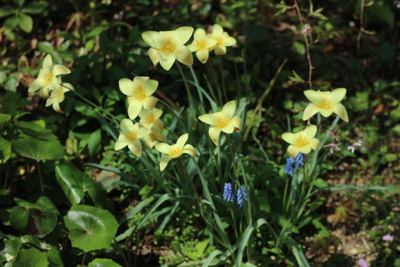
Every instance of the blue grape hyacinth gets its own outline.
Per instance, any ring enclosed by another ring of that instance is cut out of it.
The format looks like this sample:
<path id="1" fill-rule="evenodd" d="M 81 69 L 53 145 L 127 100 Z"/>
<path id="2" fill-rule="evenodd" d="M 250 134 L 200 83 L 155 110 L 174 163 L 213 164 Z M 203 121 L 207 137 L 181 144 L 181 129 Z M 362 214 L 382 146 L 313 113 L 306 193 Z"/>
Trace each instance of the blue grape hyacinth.
<path id="1" fill-rule="evenodd" d="M 240 186 L 240 188 L 238 188 L 237 193 L 237 203 L 241 209 L 242 205 L 243 207 L 243 200 L 245 201 L 249 200 L 247 199 L 247 195 L 246 188 L 244 186 Z"/>
<path id="2" fill-rule="evenodd" d="M 233 192 L 231 183 L 225 183 L 224 188 L 223 195 L 223 199 L 230 202 L 234 202 L 234 194 Z"/>

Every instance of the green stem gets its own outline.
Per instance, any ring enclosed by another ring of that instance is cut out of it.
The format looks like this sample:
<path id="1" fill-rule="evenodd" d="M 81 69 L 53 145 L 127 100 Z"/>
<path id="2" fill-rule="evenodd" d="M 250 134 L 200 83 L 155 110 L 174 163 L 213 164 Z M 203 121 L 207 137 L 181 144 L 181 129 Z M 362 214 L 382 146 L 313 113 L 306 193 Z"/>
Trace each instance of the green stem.
<path id="1" fill-rule="evenodd" d="M 39 160 L 37 161 L 36 162 L 38 170 L 39 177 L 40 187 L 41 193 L 44 193 L 44 189 L 43 178 L 40 166 L 40 164 Z"/>

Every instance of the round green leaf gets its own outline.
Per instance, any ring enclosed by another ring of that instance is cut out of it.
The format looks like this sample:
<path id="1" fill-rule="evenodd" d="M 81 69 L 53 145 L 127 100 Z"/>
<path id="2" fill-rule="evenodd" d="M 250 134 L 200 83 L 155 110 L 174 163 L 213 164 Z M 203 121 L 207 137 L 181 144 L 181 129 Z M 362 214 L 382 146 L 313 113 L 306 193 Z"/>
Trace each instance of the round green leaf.
<path id="1" fill-rule="evenodd" d="M 46 2 L 42 1 L 38 2 L 33 2 L 29 3 L 22 9 L 21 13 L 38 14 L 40 13 L 46 8 L 47 4 Z"/>
<path id="2" fill-rule="evenodd" d="M 108 248 L 115 236 L 119 225 L 118 224 L 114 216 L 109 212 L 105 210 L 91 206 L 81 205 L 74 205 L 64 218 L 66 227 L 70 230 L 69 237 L 72 243 L 72 246 L 79 248 L 87 252 L 93 250 Z"/>
<path id="3" fill-rule="evenodd" d="M 32 31 L 33 26 L 33 22 L 32 18 L 28 15 L 22 13 L 18 15 L 18 24 L 20 28 L 24 31 L 28 33 Z"/>
<path id="4" fill-rule="evenodd" d="M 96 259 L 89 263 L 88 267 L 120 267 L 122 266 L 118 264 L 113 261 L 114 260 L 108 259 Z"/>
<path id="5" fill-rule="evenodd" d="M 56 160 L 60 159 L 64 156 L 65 152 L 65 148 L 60 144 L 58 140 L 41 140 L 25 135 L 21 135 L 21 137 L 12 143 L 12 149 L 21 155 L 21 156 L 26 157 L 37 160 L 46 160 L 44 159 L 52 160 Z"/>
<path id="6" fill-rule="evenodd" d="M 24 232 L 28 223 L 28 215 L 29 217 L 28 209 L 18 206 L 16 206 L 12 208 L 10 214 L 10 223 L 13 228 L 22 233 L 23 232 Z"/>
<path id="7" fill-rule="evenodd" d="M 21 242 L 19 238 L 14 236 L 10 235 L 0 241 L 0 247 L 2 248 L 0 251 L 0 262 L 4 262 L 13 260 L 16 257 L 18 252 L 21 247 Z"/>
<path id="8" fill-rule="evenodd" d="M 40 267 L 45 267 L 49 265 L 46 254 L 42 252 L 35 248 L 31 248 L 29 249 L 21 250 L 17 255 L 17 259 L 13 262 L 13 266 L 19 266 Z"/>
<path id="9" fill-rule="evenodd" d="M 0 163 L 5 163 L 10 158 L 11 154 L 11 142 L 10 142 L 6 140 L 1 137 L 0 138 Z"/>

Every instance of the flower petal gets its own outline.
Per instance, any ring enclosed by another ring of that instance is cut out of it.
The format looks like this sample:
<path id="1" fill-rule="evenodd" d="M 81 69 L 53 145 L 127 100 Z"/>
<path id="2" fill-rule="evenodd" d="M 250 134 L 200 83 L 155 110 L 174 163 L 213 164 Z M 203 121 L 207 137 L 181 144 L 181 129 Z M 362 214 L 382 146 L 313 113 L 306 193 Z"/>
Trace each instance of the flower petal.
<path id="1" fill-rule="evenodd" d="M 217 117 L 213 114 L 204 114 L 200 116 L 199 115 L 198 119 L 203 122 L 210 125 L 216 125 L 217 121 Z"/>
<path id="2" fill-rule="evenodd" d="M 159 54 L 160 58 L 159 59 L 160 64 L 162 67 L 163 68 L 168 71 L 169 70 L 170 70 L 176 59 L 176 55 L 172 53 L 168 54 Z"/>
<path id="3" fill-rule="evenodd" d="M 188 66 L 192 66 L 193 64 L 193 56 L 188 47 L 184 46 L 182 46 L 176 53 L 176 57 L 179 62 Z"/>
<path id="4" fill-rule="evenodd" d="M 283 140 L 290 144 L 293 144 L 297 143 L 297 135 L 294 134 L 289 132 L 286 132 L 281 135 L 281 136 Z"/>
<path id="5" fill-rule="evenodd" d="M 46 84 L 44 79 L 39 79 L 39 78 L 37 79 L 31 83 L 28 89 L 28 91 L 29 93 L 34 92 L 45 86 Z"/>
<path id="6" fill-rule="evenodd" d="M 320 142 L 317 138 L 313 138 L 310 142 L 311 147 L 313 150 L 317 150 L 319 146 Z"/>
<path id="7" fill-rule="evenodd" d="M 131 152 L 138 157 L 142 156 L 141 155 L 142 150 L 142 146 L 139 140 L 136 140 L 128 144 L 128 147 Z"/>
<path id="8" fill-rule="evenodd" d="M 332 104 L 336 104 L 340 102 L 344 97 L 346 94 L 347 90 L 344 88 L 340 88 L 333 90 L 330 95 L 330 99 L 332 103 Z"/>
<path id="9" fill-rule="evenodd" d="M 150 58 L 154 66 L 158 63 L 159 63 L 160 59 L 160 56 L 158 50 L 154 49 L 155 48 L 150 48 L 148 51 L 148 55 Z"/>
<path id="10" fill-rule="evenodd" d="M 221 36 L 223 34 L 223 30 L 222 26 L 218 24 L 214 24 L 212 28 L 212 34 L 214 35 Z"/>
<path id="11" fill-rule="evenodd" d="M 132 121 L 128 119 L 123 119 L 120 124 L 120 126 L 121 132 L 125 135 L 130 135 L 132 131 L 136 130 L 135 129 L 134 125 Z"/>
<path id="12" fill-rule="evenodd" d="M 232 118 L 231 122 L 234 126 L 236 131 L 239 131 L 241 129 L 242 125 L 242 119 L 240 117 L 236 116 Z"/>
<path id="13" fill-rule="evenodd" d="M 310 90 L 306 90 L 305 89 L 304 94 L 308 100 L 309 100 L 314 103 L 318 104 L 321 100 L 322 96 L 321 97 L 320 91 Z"/>
<path id="14" fill-rule="evenodd" d="M 161 157 L 160 164 L 160 171 L 163 171 L 166 167 L 168 163 L 171 159 L 172 158 L 166 155 L 164 155 Z"/>
<path id="15" fill-rule="evenodd" d="M 218 46 L 216 47 L 215 47 L 214 51 L 216 55 L 225 55 L 227 50 L 225 46 Z"/>
<path id="16" fill-rule="evenodd" d="M 230 37 L 228 37 L 225 39 L 223 44 L 225 45 L 223 46 L 232 46 L 236 44 L 237 42 L 235 38 L 228 36 Z"/>
<path id="17" fill-rule="evenodd" d="M 123 78 L 119 80 L 118 85 L 119 83 L 119 88 L 122 93 L 128 96 L 133 96 L 135 85 L 134 87 L 134 82 L 132 80 L 125 78 Z"/>
<path id="18" fill-rule="evenodd" d="M 143 106 L 144 105 L 140 102 L 136 101 L 132 101 L 128 108 L 128 115 L 131 120 L 133 120 L 137 117 L 141 110 Z"/>
<path id="19" fill-rule="evenodd" d="M 300 148 L 296 146 L 292 145 L 290 145 L 287 150 L 288 153 L 290 157 L 295 158 L 300 151 Z"/>
<path id="20" fill-rule="evenodd" d="M 155 149 L 161 153 L 169 155 L 171 151 L 171 146 L 166 143 L 159 143 L 155 145 Z"/>
<path id="21" fill-rule="evenodd" d="M 333 107 L 333 112 L 337 114 L 343 121 L 348 122 L 349 120 L 346 109 L 342 104 L 339 103 L 337 104 Z"/>
<path id="22" fill-rule="evenodd" d="M 194 36 L 194 39 L 200 40 L 204 38 L 206 35 L 206 33 L 204 29 L 200 28 L 198 28 L 194 33 L 193 38 Z"/>
<path id="23" fill-rule="evenodd" d="M 177 146 L 182 149 L 187 141 L 189 136 L 190 135 L 186 133 L 186 134 L 181 135 L 178 139 L 176 143 Z"/>
<path id="24" fill-rule="evenodd" d="M 331 114 L 332 116 L 333 110 L 334 109 L 320 109 L 319 111 L 322 116 L 325 117 L 329 117 Z"/>
<path id="25" fill-rule="evenodd" d="M 320 111 L 320 108 L 316 105 L 313 103 L 309 103 L 309 104 L 305 109 L 303 115 L 303 120 L 307 120 L 313 116 Z"/>
<path id="26" fill-rule="evenodd" d="M 51 72 L 53 66 L 53 62 L 52 58 L 50 54 L 48 54 L 44 59 L 42 65 L 42 69 L 46 72 Z"/>
<path id="27" fill-rule="evenodd" d="M 151 47 L 153 47 L 159 49 L 163 46 L 165 39 L 163 35 L 156 31 L 147 31 L 143 33 L 142 34 L 142 39 Z"/>
<path id="28" fill-rule="evenodd" d="M 194 29 L 191 27 L 187 26 L 183 26 L 176 29 L 173 34 L 174 34 L 174 36 L 177 40 L 180 43 L 178 44 L 184 45 L 191 37 L 193 33 Z"/>
<path id="29" fill-rule="evenodd" d="M 230 124 L 229 124 L 225 127 L 221 129 L 223 132 L 230 134 L 233 132 L 235 127 L 234 126 L 231 122 Z"/>
<path id="30" fill-rule="evenodd" d="M 201 49 L 196 52 L 196 56 L 201 63 L 205 64 L 207 61 L 209 57 L 209 53 L 208 49 Z"/>
<path id="31" fill-rule="evenodd" d="M 154 108 L 158 100 L 159 99 L 153 96 L 150 96 L 146 98 L 143 104 L 143 108 L 147 110 L 150 110 Z"/>
<path id="32" fill-rule="evenodd" d="M 157 80 L 149 79 L 142 83 L 143 88 L 145 91 L 147 96 L 149 96 L 151 95 L 157 90 L 159 83 Z"/>
<path id="33" fill-rule="evenodd" d="M 52 71 L 53 76 L 63 75 L 71 73 L 71 70 L 68 68 L 62 65 L 58 64 L 56 65 L 54 65 Z"/>
<path id="34" fill-rule="evenodd" d="M 183 149 L 183 153 L 184 153 L 191 155 L 194 159 L 196 156 L 195 150 L 193 146 L 189 144 L 188 144 L 184 146 Z"/>
<path id="35" fill-rule="evenodd" d="M 222 111 L 221 111 L 224 117 L 230 120 L 233 116 L 236 110 L 236 102 L 233 100 L 228 102 L 223 106 Z"/>
<path id="36" fill-rule="evenodd" d="M 316 134 L 318 129 L 315 125 L 311 125 L 307 127 L 306 127 L 303 132 L 303 136 L 307 138 L 309 140 L 310 140 L 315 137 Z"/>
<path id="37" fill-rule="evenodd" d="M 129 140 L 126 139 L 123 135 L 124 134 L 120 134 L 118 139 L 115 143 L 114 148 L 114 150 L 120 150 L 125 147 L 129 144 Z"/>
<path id="38" fill-rule="evenodd" d="M 211 127 L 209 130 L 209 135 L 211 139 L 214 143 L 214 144 L 218 146 L 218 141 L 221 130 L 217 127 Z"/>

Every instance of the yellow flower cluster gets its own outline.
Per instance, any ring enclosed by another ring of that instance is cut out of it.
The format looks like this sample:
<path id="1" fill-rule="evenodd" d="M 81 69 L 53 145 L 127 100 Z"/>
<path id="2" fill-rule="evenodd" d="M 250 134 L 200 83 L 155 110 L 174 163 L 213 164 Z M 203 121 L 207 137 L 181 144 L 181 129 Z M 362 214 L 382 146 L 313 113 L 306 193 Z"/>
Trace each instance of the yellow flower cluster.
<path id="1" fill-rule="evenodd" d="M 311 117 L 319 112 L 324 117 L 328 117 L 334 113 L 338 115 L 343 121 L 347 122 L 349 121 L 346 109 L 340 102 L 346 94 L 347 90 L 344 88 L 339 88 L 329 92 L 330 91 L 324 92 L 312 90 L 307 90 L 303 92 L 310 102 L 303 112 L 303 120 L 309 120 Z M 285 132 L 281 136 L 283 140 L 290 144 L 287 150 L 288 154 L 294 159 L 298 153 L 308 154 L 313 150 L 317 150 L 320 143 L 320 141 L 315 137 L 317 133 L 317 126 L 313 125 L 310 125 L 303 130 L 294 134 L 294 133 Z"/>
<path id="2" fill-rule="evenodd" d="M 205 29 L 197 29 L 195 32 L 192 27 L 184 26 L 172 31 L 147 31 L 142 34 L 142 38 L 150 47 L 148 54 L 154 66 L 158 63 L 167 71 L 171 68 L 175 61 L 177 60 L 183 64 L 190 66 L 193 64 L 193 57 L 191 52 L 196 52 L 197 59 L 203 64 L 207 62 L 210 51 L 214 50 L 216 55 L 222 55 L 226 54 L 226 47 L 236 45 L 236 40 L 228 35 L 219 24 L 215 24 L 210 34 L 206 34 Z M 194 31 L 193 41 L 190 45 L 186 46 L 185 45 L 192 36 Z"/>
<path id="3" fill-rule="evenodd" d="M 54 65 L 52 58 L 50 54 L 48 54 L 43 61 L 42 67 L 39 72 L 37 79 L 29 86 L 28 92 L 31 93 L 36 91 L 40 89 L 40 94 L 42 97 L 47 99 L 46 103 L 46 107 L 52 105 L 53 109 L 58 112 L 63 113 L 60 107 L 60 103 L 64 101 L 65 97 L 64 96 L 65 92 L 72 90 L 74 90 L 74 88 L 71 84 L 67 83 L 62 83 L 61 76 L 72 72 L 66 67 L 58 64 Z"/>

